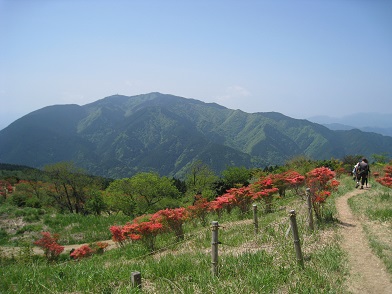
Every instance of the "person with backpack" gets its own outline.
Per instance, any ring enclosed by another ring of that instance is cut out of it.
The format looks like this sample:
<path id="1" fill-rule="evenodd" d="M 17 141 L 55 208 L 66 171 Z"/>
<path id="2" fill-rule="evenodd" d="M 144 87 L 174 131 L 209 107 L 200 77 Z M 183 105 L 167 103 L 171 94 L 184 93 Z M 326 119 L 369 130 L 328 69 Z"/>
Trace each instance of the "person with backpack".
<path id="1" fill-rule="evenodd" d="M 361 183 L 361 188 L 359 189 L 363 189 L 364 184 L 366 183 L 367 186 L 367 179 L 370 172 L 368 161 L 366 158 L 362 158 L 362 159 L 358 164 L 357 168 L 356 169 L 357 178 L 356 189 Z"/>

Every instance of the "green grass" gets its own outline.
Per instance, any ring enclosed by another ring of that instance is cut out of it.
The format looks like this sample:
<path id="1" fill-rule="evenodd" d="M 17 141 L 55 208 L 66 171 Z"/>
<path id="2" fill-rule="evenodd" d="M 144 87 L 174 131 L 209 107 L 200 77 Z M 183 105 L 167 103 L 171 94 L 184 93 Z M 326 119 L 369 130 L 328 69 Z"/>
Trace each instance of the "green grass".
<path id="1" fill-rule="evenodd" d="M 118 224 L 124 224 L 131 219 L 130 218 L 122 214 L 107 216 L 101 216 L 91 215 L 83 216 L 83 215 L 67 214 L 63 215 L 59 214 L 54 215 L 46 215 L 43 219 L 44 224 L 49 228 L 51 232 L 54 232 L 60 235 L 60 243 L 65 245 L 72 244 L 78 244 L 84 242 L 88 243 L 103 240 L 107 240 L 111 238 L 111 235 L 109 230 L 110 226 Z"/>
<path id="2" fill-rule="evenodd" d="M 3 227 L 0 233 L 0 244 L 10 246 L 19 246 L 23 243 L 29 242 L 32 243 L 41 237 L 39 232 L 46 231 L 59 234 L 61 236 L 59 243 L 63 245 L 86 243 L 111 239 L 109 227 L 116 224 L 123 224 L 131 220 L 126 215 L 120 214 L 107 215 L 103 216 L 89 215 L 85 216 L 77 214 L 59 214 L 52 211 L 45 211 L 44 209 L 30 208 L 20 208 L 4 203 L 0 208 L 0 218 L 12 220 L 14 219 L 19 221 L 9 221 L 7 225 L 13 233 L 7 233 Z"/>
<path id="3" fill-rule="evenodd" d="M 373 231 L 370 227 L 365 225 L 364 230 L 369 240 L 369 243 L 372 249 L 381 260 L 382 260 L 386 267 L 389 273 L 392 273 L 392 246 L 390 242 L 387 242 L 373 235 Z"/>
<path id="4" fill-rule="evenodd" d="M 370 191 L 349 199 L 349 204 L 354 213 L 362 219 L 364 219 L 362 225 L 367 238 L 372 249 L 383 262 L 387 268 L 388 272 L 392 274 L 392 194 L 392 190 L 382 186 L 375 182 L 373 182 L 372 187 Z"/>
<path id="5" fill-rule="evenodd" d="M 342 253 L 337 246 L 332 244 L 320 250 L 315 250 L 310 260 L 305 263 L 305 269 L 301 270 L 297 265 L 292 250 L 292 241 L 277 233 L 276 244 L 267 250 L 253 251 L 225 245 L 220 245 L 219 272 L 218 277 L 212 277 L 211 272 L 210 256 L 208 250 L 210 237 L 205 234 L 198 234 L 195 239 L 191 239 L 192 245 L 192 250 L 181 253 L 181 245 L 172 252 L 163 251 L 161 256 L 149 255 L 144 248 L 136 244 L 121 249 L 109 251 L 103 255 L 97 256 L 77 262 L 64 260 L 50 265 L 43 259 L 26 264 L 12 264 L 7 266 L 7 279 L 2 279 L 0 290 L 9 293 L 20 293 L 29 292 L 49 293 L 48 289 L 55 293 L 71 292 L 113 293 L 127 293 L 131 292 L 130 276 L 133 271 L 141 271 L 145 293 L 163 293 L 271 293 L 285 290 L 289 293 L 342 293 L 341 285 L 344 269 L 341 264 Z M 233 239 L 232 232 L 225 232 L 222 228 L 221 239 L 225 240 L 228 235 Z M 237 231 L 242 232 L 242 226 L 237 226 Z M 255 238 L 246 237 L 247 243 Z M 241 234 L 237 234 L 237 238 L 242 238 Z M 133 288 L 134 293 L 138 292 Z"/>
<path id="6" fill-rule="evenodd" d="M 214 213 L 208 216 L 208 225 L 213 221 L 219 221 L 219 253 L 218 276 L 211 275 L 211 230 L 209 226 L 203 227 L 198 222 L 185 224 L 185 241 L 177 242 L 173 234 L 159 235 L 156 241 L 157 251 L 151 254 L 138 242 L 78 261 L 69 260 L 68 256 L 63 254 L 57 262 L 48 263 L 43 257 L 32 256 L 27 247 L 20 255 L 10 258 L 0 253 L 0 293 L 225 293 L 346 293 L 343 283 L 347 274 L 345 253 L 340 249 L 336 230 L 334 199 L 353 187 L 342 186 L 335 196 L 328 200 L 324 208 L 333 216 L 329 222 L 317 222 L 315 231 L 311 232 L 307 226 L 306 201 L 288 192 L 286 197 L 274 200 L 274 213 L 264 214 L 262 202 L 258 208 L 259 232 L 255 236 L 251 213 L 239 217 L 238 211 L 223 214 L 219 219 Z M 40 216 L 41 225 L 61 235 L 60 244 L 86 243 L 110 238 L 108 227 L 115 224 L 124 224 L 128 219 L 121 216 L 104 217 L 47 214 Z M 290 231 L 287 235 L 289 224 L 288 212 L 292 209 L 296 210 L 302 250 L 305 259 L 303 270 L 297 263 Z M 142 273 L 143 292 L 131 287 L 130 275 L 134 270 Z"/>

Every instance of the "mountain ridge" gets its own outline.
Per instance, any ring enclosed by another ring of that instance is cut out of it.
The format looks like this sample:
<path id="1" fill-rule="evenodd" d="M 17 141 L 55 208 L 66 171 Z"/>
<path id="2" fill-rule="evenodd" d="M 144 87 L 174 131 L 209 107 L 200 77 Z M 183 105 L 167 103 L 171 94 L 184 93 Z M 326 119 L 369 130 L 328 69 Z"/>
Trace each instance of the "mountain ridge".
<path id="1" fill-rule="evenodd" d="M 114 178 L 127 177 L 142 171 L 155 171 L 163 175 L 183 177 L 192 162 L 200 159 L 218 173 L 231 165 L 263 168 L 270 165 L 279 165 L 296 156 L 303 155 L 313 159 L 341 158 L 346 155 L 359 154 L 367 156 L 376 153 L 385 153 L 392 154 L 392 138 L 357 130 L 341 131 L 333 131 L 322 125 L 305 120 L 294 119 L 277 112 L 246 113 L 240 110 L 233 110 L 217 104 L 155 92 L 135 96 L 113 95 L 82 106 L 74 105 L 53 105 L 35 111 L 17 120 L 0 132 L 0 162 L 25 165 L 40 168 L 47 164 L 62 161 L 72 161 L 92 174 Z M 362 140 L 367 142 L 359 147 Z"/>

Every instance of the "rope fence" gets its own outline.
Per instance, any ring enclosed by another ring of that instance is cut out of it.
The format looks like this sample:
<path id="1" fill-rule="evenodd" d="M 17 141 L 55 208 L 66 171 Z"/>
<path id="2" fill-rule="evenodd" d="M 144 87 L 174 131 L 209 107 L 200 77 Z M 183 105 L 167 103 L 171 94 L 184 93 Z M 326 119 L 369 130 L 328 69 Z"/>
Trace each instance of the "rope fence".
<path id="1" fill-rule="evenodd" d="M 220 224 L 218 221 L 212 221 L 210 226 L 202 228 L 195 232 L 184 234 L 184 238 L 180 240 L 175 236 L 165 235 L 165 239 L 162 239 L 159 248 L 144 254 L 132 257 L 122 261 L 123 264 L 128 266 L 131 263 L 138 264 L 138 262 L 152 256 L 158 258 L 162 257 L 161 253 L 168 252 L 174 248 L 181 248 L 186 250 L 178 250 L 175 254 L 184 254 L 188 250 L 192 252 L 189 248 L 189 243 L 192 242 L 196 245 L 211 253 L 211 276 L 218 277 L 220 273 L 219 270 L 224 265 L 224 261 L 221 265 L 219 258 L 229 255 L 241 254 L 245 252 L 256 252 L 263 250 L 273 254 L 280 254 L 277 258 L 291 259 L 295 258 L 298 265 L 304 269 L 304 260 L 301 248 L 301 239 L 298 228 L 306 231 L 307 227 L 312 232 L 314 229 L 312 215 L 312 209 L 309 205 L 309 195 L 307 192 L 307 199 L 301 199 L 300 205 L 295 205 L 299 212 L 292 210 L 285 217 L 269 222 L 262 215 L 258 210 L 258 204 L 252 205 L 247 218 Z M 142 273 L 136 270 L 130 273 L 130 281 L 133 287 L 142 288 Z M 242 230 L 241 243 L 237 240 L 230 241 L 229 235 L 229 230 Z M 121 250 L 123 246 L 131 245 L 133 241 L 124 244 L 116 248 Z M 211 238 L 211 250 L 207 249 L 208 239 Z M 176 290 L 179 286 L 170 282 L 172 287 Z M 292 255 L 287 248 L 293 245 Z M 291 244 L 289 237 L 291 231 L 293 239 Z M 284 209 L 280 208 L 274 211 L 281 211 Z M 282 251 L 282 246 L 286 249 Z"/>
<path id="2" fill-rule="evenodd" d="M 240 252 L 267 250 L 271 251 L 279 245 L 289 246 L 289 234 L 292 233 L 293 241 L 292 239 L 297 264 L 304 269 L 304 260 L 301 248 L 301 242 L 298 227 L 305 229 L 308 228 L 312 231 L 314 230 L 313 223 L 311 207 L 309 209 L 309 202 L 307 201 L 298 209 L 303 212 L 298 215 L 293 209 L 286 218 L 260 226 L 256 203 L 252 206 L 253 210 L 253 219 L 247 219 L 225 225 L 220 225 L 218 221 L 212 221 L 211 226 L 202 229 L 196 233 L 190 234 L 185 234 L 183 240 L 171 242 L 153 251 L 127 260 L 127 262 L 140 260 L 152 255 L 158 255 L 175 247 L 183 246 L 191 241 L 202 240 L 206 240 L 208 231 L 211 233 L 211 274 L 215 277 L 219 275 L 219 254 L 223 255 L 232 253 L 233 251 L 226 248 L 238 248 Z M 225 241 L 224 232 L 237 227 L 245 228 L 250 231 L 244 234 L 241 246 Z M 131 276 L 132 285 L 141 288 L 141 283 L 139 285 L 139 274 L 141 279 L 141 272 L 133 272 Z M 222 230 L 222 238 L 218 234 L 219 230 Z M 175 239 L 175 235 L 171 238 Z M 136 273 L 136 277 L 132 276 Z M 219 247 L 222 247 L 219 252 Z"/>

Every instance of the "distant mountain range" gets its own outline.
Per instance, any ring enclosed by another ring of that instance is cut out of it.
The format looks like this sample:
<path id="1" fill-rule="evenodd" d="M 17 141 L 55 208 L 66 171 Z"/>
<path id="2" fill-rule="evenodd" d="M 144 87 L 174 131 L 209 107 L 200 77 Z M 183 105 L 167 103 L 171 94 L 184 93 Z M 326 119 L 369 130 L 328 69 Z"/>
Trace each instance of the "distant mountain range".
<path id="1" fill-rule="evenodd" d="M 334 117 L 324 116 L 317 116 L 308 118 L 308 120 L 325 126 L 332 130 L 350 130 L 356 128 L 365 132 L 372 132 L 381 134 L 387 136 L 392 136 L 392 114 L 386 114 L 374 113 L 368 112 L 370 113 L 358 113 L 338 118 Z"/>
<path id="2" fill-rule="evenodd" d="M 295 156 L 305 155 L 313 159 L 342 158 L 346 155 L 392 154 L 392 137 L 384 136 L 374 133 L 363 132 L 357 129 L 333 131 L 321 125 L 305 120 L 293 119 L 277 112 L 251 113 L 229 109 L 214 103 L 206 103 L 196 100 L 158 93 L 152 93 L 130 97 L 118 95 L 111 96 L 83 106 L 75 105 L 59 105 L 49 106 L 30 113 L 14 122 L 0 132 L 0 162 L 41 168 L 45 165 L 61 161 L 72 161 L 92 174 L 115 178 L 128 177 L 140 171 L 154 171 L 167 176 L 183 177 L 194 160 L 202 160 L 218 173 L 230 166 L 261 167 L 282 164 Z"/>

